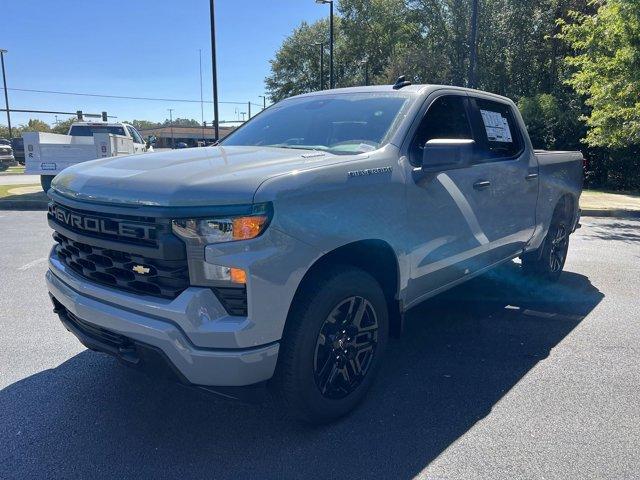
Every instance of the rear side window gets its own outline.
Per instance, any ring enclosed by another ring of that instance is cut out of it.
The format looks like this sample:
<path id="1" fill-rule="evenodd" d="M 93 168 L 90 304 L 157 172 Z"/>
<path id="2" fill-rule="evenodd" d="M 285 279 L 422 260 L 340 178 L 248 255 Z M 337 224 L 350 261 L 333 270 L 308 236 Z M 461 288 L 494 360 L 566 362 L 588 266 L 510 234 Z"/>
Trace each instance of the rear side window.
<path id="1" fill-rule="evenodd" d="M 509 159 L 517 155 L 521 152 L 523 147 L 522 138 L 511 107 L 507 104 L 475 98 L 474 100 L 476 107 L 476 113 L 478 128 L 476 133 L 483 160 L 487 161 L 505 159 Z"/>

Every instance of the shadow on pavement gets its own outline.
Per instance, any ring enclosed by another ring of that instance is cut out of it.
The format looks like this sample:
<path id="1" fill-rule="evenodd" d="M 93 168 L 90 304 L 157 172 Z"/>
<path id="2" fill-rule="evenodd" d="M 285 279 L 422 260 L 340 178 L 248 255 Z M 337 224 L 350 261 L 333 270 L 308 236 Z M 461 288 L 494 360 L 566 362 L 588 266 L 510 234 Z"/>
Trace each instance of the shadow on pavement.
<path id="1" fill-rule="evenodd" d="M 311 427 L 291 421 L 275 403 L 253 406 L 217 401 L 208 395 L 176 385 L 160 383 L 123 367 L 109 357 L 85 350 L 58 367 L 18 381 L 0 392 L 0 478 L 60 477 L 191 478 L 362 478 L 367 477 L 405 479 L 416 475 L 482 418 L 489 414 L 493 406 L 539 362 L 604 298 L 585 276 L 565 272 L 558 284 L 546 288 L 523 278 L 516 264 L 511 264 L 430 300 L 409 313 L 404 337 L 391 343 L 384 366 L 365 403 L 349 417 L 331 426 Z"/>
<path id="2" fill-rule="evenodd" d="M 604 240 L 616 240 L 628 243 L 640 242 L 640 219 L 634 219 L 628 218 L 623 221 L 612 220 L 608 222 L 600 222 L 596 225 L 592 225 L 588 233 L 584 232 L 581 236 L 587 240 L 593 239 Z"/>
<path id="3" fill-rule="evenodd" d="M 47 210 L 48 202 L 48 198 L 45 192 L 40 191 L 40 192 L 16 195 L 10 195 L 0 198 L 0 210 L 26 211 L 41 210 Z"/>

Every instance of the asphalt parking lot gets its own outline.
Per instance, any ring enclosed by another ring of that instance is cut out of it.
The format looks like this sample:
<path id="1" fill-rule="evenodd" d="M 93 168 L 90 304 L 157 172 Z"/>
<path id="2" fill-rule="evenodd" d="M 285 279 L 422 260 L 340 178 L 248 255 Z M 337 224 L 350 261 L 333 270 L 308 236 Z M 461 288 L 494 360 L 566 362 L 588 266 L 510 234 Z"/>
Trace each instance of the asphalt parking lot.
<path id="1" fill-rule="evenodd" d="M 256 478 L 475 478 L 490 479 L 541 478 L 639 478 L 640 462 L 640 220 L 586 218 L 573 238 L 566 270 L 558 284 L 545 288 L 524 279 L 514 263 L 429 301 L 409 313 L 405 337 L 391 343 L 385 365 L 366 402 L 354 414 L 336 424 L 317 428 L 294 423 L 272 401 L 261 405 L 227 403 L 177 385 L 161 383 L 122 366 L 108 356 L 87 351 L 64 329 L 52 311 L 43 280 L 51 235 L 42 212 L 0 211 L 1 284 L 0 313 L 0 478 Z"/>

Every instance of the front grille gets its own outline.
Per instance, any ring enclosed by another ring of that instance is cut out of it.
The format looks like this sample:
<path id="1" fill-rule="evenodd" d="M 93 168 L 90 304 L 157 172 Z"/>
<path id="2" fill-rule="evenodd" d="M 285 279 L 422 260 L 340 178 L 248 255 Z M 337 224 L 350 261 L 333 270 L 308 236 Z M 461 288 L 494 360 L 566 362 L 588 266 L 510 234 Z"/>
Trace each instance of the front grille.
<path id="1" fill-rule="evenodd" d="M 110 240 L 135 245 L 157 247 L 159 243 L 159 237 L 170 230 L 169 222 L 159 223 L 153 218 L 130 215 L 111 215 L 67 207 L 52 201 L 48 207 L 48 219 L 63 228 L 77 234 L 102 240 Z"/>
<path id="2" fill-rule="evenodd" d="M 189 286 L 189 279 L 188 268 L 186 260 L 163 260 L 100 247 L 72 240 L 58 232 L 54 232 L 53 237 L 57 243 L 56 250 L 58 258 L 79 275 L 98 283 L 131 292 L 167 298 L 174 298 Z M 141 273 L 133 270 L 138 267 Z"/>

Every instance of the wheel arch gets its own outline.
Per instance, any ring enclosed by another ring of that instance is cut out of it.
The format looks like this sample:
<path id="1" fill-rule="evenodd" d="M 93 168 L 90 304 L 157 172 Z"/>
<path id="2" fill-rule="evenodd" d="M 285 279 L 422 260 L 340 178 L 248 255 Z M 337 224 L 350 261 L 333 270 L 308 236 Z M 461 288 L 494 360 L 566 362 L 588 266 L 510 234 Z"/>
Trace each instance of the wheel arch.
<path id="1" fill-rule="evenodd" d="M 400 273 L 397 256 L 394 250 L 386 241 L 375 239 L 368 239 L 352 242 L 336 248 L 326 253 L 317 259 L 306 272 L 299 284 L 294 295 L 289 311 L 289 315 L 297 297 L 308 282 L 312 281 L 313 277 L 328 266 L 337 265 L 348 265 L 359 268 L 368 273 L 379 283 L 385 295 L 387 303 L 389 318 L 389 331 L 391 336 L 398 337 L 402 331 L 402 318 L 399 299 Z"/>

